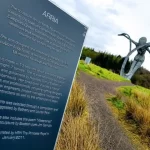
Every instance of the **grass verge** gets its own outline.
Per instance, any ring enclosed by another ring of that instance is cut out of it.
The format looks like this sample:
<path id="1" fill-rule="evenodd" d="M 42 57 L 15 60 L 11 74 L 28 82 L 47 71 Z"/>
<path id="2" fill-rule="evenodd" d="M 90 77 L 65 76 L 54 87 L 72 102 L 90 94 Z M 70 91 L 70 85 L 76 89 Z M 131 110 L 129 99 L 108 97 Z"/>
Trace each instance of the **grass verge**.
<path id="1" fill-rule="evenodd" d="M 102 68 L 93 64 L 88 64 L 90 65 L 85 64 L 83 60 L 80 60 L 78 68 L 80 70 L 90 74 L 98 78 L 111 80 L 116 81 L 126 81 L 130 82 L 130 81 L 124 78 L 119 75 L 107 70 L 107 69 Z"/>
<path id="2" fill-rule="evenodd" d="M 56 150 L 100 150 L 99 145 L 99 137 L 96 131 L 96 130 L 95 126 L 90 117 L 88 110 L 88 105 L 86 100 L 85 99 L 84 91 L 83 90 L 77 82 L 75 81 L 73 85 L 71 93 L 67 107 L 62 125 L 61 130 L 59 134 L 58 141 L 57 140 Z"/>
<path id="3" fill-rule="evenodd" d="M 140 150 L 150 150 L 150 90 L 139 86 L 124 86 L 126 87 L 121 87 L 117 89 L 117 94 L 116 96 L 112 96 L 112 95 L 107 96 L 107 100 L 108 100 L 111 107 L 116 117 L 124 128 L 126 132 L 135 145 L 137 145 L 137 149 Z"/>

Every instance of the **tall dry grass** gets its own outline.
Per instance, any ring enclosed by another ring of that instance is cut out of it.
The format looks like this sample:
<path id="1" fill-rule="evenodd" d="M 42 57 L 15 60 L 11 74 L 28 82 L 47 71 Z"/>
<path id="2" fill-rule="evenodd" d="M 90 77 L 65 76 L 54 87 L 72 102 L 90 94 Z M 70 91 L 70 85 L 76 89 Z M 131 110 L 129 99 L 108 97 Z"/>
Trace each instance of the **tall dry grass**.
<path id="1" fill-rule="evenodd" d="M 85 99 L 85 95 L 84 91 L 81 87 L 79 83 L 75 82 L 74 82 L 70 96 L 66 111 L 67 114 L 70 114 L 75 117 L 77 116 L 81 116 L 80 117 L 84 115 L 87 115 L 88 113 L 88 108 L 87 101 Z"/>
<path id="2" fill-rule="evenodd" d="M 136 138 L 144 147 L 144 149 L 150 149 L 150 90 L 146 89 L 145 89 L 142 87 L 137 86 L 134 86 L 130 87 L 122 87 L 117 90 L 118 94 L 117 93 L 117 98 L 122 100 L 123 101 L 125 105 L 123 112 L 124 115 L 122 116 L 126 123 L 131 127 L 130 130 L 133 134 L 136 134 Z"/>
<path id="3" fill-rule="evenodd" d="M 108 96 L 108 99 L 111 103 L 110 107 L 111 106 L 113 111 L 115 114 L 116 118 L 118 118 L 119 122 L 125 130 L 125 131 L 138 150 L 150 150 L 150 90 L 146 89 L 142 88 L 144 87 L 134 86 L 124 86 L 122 87 L 117 88 L 117 92 L 116 96 L 111 96 L 113 95 Z M 123 104 L 123 107 L 121 109 L 117 106 L 121 103 Z M 114 104 L 114 100 L 115 98 L 115 102 Z"/>
<path id="4" fill-rule="evenodd" d="M 127 99 L 125 107 L 126 109 L 126 115 L 129 119 L 133 119 L 135 122 L 138 128 L 139 132 L 142 136 L 149 137 L 150 137 L 150 94 L 148 93 L 141 92 L 138 90 L 133 90 L 132 93 L 132 97 L 128 98 L 128 101 Z"/>
<path id="5" fill-rule="evenodd" d="M 72 90 L 69 101 L 67 107 L 62 125 L 62 126 L 58 139 L 56 147 L 56 150 L 100 150 L 99 145 L 99 137 L 96 131 L 96 130 L 95 126 L 90 118 L 90 114 L 89 116 L 87 101 L 86 102 L 84 92 L 83 90 L 77 82 L 74 82 L 72 89 Z"/>

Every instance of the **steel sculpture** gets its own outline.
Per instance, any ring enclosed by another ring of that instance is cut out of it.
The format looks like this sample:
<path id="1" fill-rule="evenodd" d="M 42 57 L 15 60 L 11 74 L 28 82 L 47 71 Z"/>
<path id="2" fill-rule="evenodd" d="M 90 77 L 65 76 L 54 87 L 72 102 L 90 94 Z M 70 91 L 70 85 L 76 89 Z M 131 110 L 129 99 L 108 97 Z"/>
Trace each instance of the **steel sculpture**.
<path id="1" fill-rule="evenodd" d="M 121 33 L 123 34 L 118 34 L 118 36 L 122 36 L 126 37 L 129 41 L 130 46 L 129 51 L 129 52 L 125 58 L 124 62 L 123 63 L 120 71 L 120 75 L 130 80 L 137 70 L 138 69 L 140 68 L 143 63 L 145 59 L 145 54 L 147 50 L 150 54 L 149 46 L 150 48 L 150 43 L 147 43 L 147 38 L 145 37 L 141 37 L 138 42 L 135 42 L 135 41 L 131 39 L 129 35 L 125 33 Z M 130 55 L 134 53 L 132 52 L 135 52 L 136 50 L 137 52 L 136 56 L 135 56 L 130 68 L 128 73 L 125 73 L 125 67 L 129 58 Z M 136 47 L 132 50 L 131 50 L 132 48 L 132 42 Z"/>

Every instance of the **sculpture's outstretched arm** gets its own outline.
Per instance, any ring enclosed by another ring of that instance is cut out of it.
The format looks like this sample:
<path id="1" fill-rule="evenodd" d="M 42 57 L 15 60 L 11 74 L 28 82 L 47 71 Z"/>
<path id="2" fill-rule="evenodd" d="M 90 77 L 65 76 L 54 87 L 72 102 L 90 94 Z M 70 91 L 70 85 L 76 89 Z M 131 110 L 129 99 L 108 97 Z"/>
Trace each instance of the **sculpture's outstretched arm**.
<path id="1" fill-rule="evenodd" d="M 137 46 L 138 44 L 138 43 L 127 36 L 124 36 L 131 41 L 131 42 Z"/>
<path id="2" fill-rule="evenodd" d="M 131 39 L 129 35 L 125 33 L 121 33 L 123 34 L 118 34 L 118 36 L 123 36 L 130 40 L 131 42 L 137 46 L 138 46 L 138 43 Z"/>

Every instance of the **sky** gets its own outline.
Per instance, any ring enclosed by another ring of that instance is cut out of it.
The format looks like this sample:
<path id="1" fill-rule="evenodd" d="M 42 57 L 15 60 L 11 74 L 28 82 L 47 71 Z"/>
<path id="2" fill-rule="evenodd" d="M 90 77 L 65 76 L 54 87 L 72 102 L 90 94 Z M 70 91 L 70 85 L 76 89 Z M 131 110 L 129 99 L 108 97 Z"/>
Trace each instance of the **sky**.
<path id="1" fill-rule="evenodd" d="M 94 51 L 105 51 L 112 54 L 117 55 L 126 56 L 129 51 L 129 41 L 124 37 L 117 36 L 121 33 L 125 33 L 129 34 L 132 39 L 138 42 L 140 37 L 147 37 L 147 41 L 150 42 L 150 14 L 149 10 L 150 2 L 149 0 L 136 0 L 132 1 L 128 0 L 52 0 L 52 2 L 69 14 L 84 24 L 88 27 L 88 32 L 84 43 L 84 47 L 85 46 L 96 49 Z M 150 55 L 147 51 L 145 58 L 145 60 L 142 66 L 150 71 Z M 133 59 L 136 54 L 136 52 L 129 58 Z M 132 49 L 136 46 L 132 45 Z"/>

